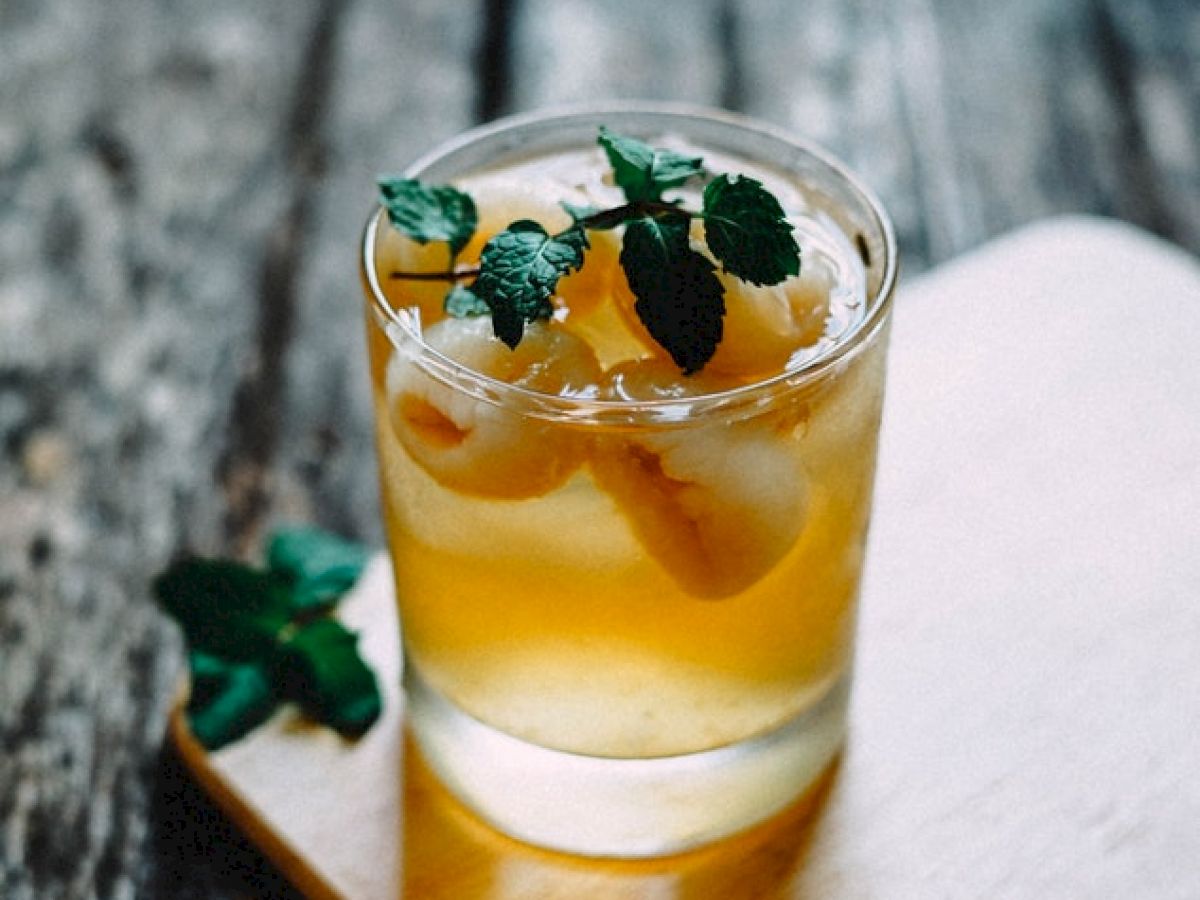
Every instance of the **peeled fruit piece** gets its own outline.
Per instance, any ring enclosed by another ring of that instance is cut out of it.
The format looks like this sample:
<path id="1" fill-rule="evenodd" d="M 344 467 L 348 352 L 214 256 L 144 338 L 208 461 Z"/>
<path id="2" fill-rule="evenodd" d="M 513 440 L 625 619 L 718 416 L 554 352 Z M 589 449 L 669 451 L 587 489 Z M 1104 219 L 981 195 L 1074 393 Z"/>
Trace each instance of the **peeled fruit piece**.
<path id="1" fill-rule="evenodd" d="M 644 548 L 686 592 L 698 597 L 716 599 L 740 593 L 768 573 L 792 548 L 803 529 L 808 498 L 807 481 L 792 447 L 772 429 L 754 420 L 699 427 L 666 428 L 598 441 L 591 460 L 596 481 L 616 501 Z M 623 399 L 680 399 L 720 388 L 716 379 L 702 375 L 682 379 L 669 361 L 647 360 L 622 364 L 607 374 L 605 396 Z"/>
<path id="2" fill-rule="evenodd" d="M 584 262 L 581 268 L 561 278 L 556 289 L 557 298 L 561 301 L 560 307 L 566 311 L 567 319 L 579 320 L 594 315 L 596 311 L 605 307 L 611 290 L 611 285 L 619 267 L 620 240 L 613 230 L 603 231 L 589 230 L 587 234 L 589 246 L 584 252 Z"/>
<path id="3" fill-rule="evenodd" d="M 715 274 L 724 287 L 725 310 L 722 337 L 704 371 L 746 379 L 766 377 L 782 372 L 794 352 L 817 342 L 823 334 L 830 309 L 830 299 L 835 279 L 825 263 L 806 258 L 800 275 L 771 286 L 760 286 L 741 280 L 718 268 Z M 666 352 L 654 340 L 639 319 L 634 307 L 636 299 L 623 273 L 619 270 L 613 280 L 613 297 L 626 325 L 642 347 L 652 355 L 664 356 Z M 704 253 L 705 248 L 694 241 L 694 247 Z"/>
<path id="4" fill-rule="evenodd" d="M 536 221 L 552 234 L 567 228 L 572 222 L 571 217 L 561 205 L 560 200 L 583 205 L 586 201 L 584 195 L 569 188 L 545 181 L 524 181 L 508 175 L 493 174 L 479 176 L 463 181 L 457 185 L 459 189 L 469 194 L 475 203 L 478 216 L 478 226 L 474 235 L 464 248 L 461 255 L 464 260 L 477 261 L 483 248 L 490 238 L 516 220 L 529 219 Z"/>
<path id="5" fill-rule="evenodd" d="M 583 266 L 559 279 L 556 294 L 568 317 L 578 319 L 591 316 L 605 304 L 612 289 L 612 281 L 619 265 L 620 241 L 613 232 L 588 232 L 588 249 L 583 251 Z"/>
<path id="6" fill-rule="evenodd" d="M 826 268 L 818 263 L 808 263 L 799 275 L 774 286 L 757 286 L 718 270 L 717 276 L 725 288 L 726 311 L 722 339 L 706 368 L 713 372 L 739 376 L 770 375 L 782 371 L 795 350 L 814 344 L 822 335 L 829 312 L 833 278 Z"/>
<path id="7" fill-rule="evenodd" d="M 440 484 L 457 492 L 497 499 L 516 499 L 540 495 L 562 484 L 584 459 L 582 438 L 570 427 L 518 414 L 449 387 L 421 370 L 407 353 L 400 351 L 389 362 L 387 372 L 388 403 L 393 429 L 409 456 Z M 543 322 L 529 325 L 516 351 L 494 338 L 489 316 L 463 319 L 447 318 L 424 331 L 425 343 L 450 359 L 493 379 L 543 393 L 567 395 L 594 393 L 601 370 L 590 348 L 579 339 Z"/>
<path id="8" fill-rule="evenodd" d="M 391 278 L 392 272 L 430 272 L 447 271 L 450 267 L 449 246 L 443 242 L 419 243 L 383 221 L 377 235 L 375 262 L 382 290 L 393 308 L 419 307 L 422 321 L 428 325 L 444 317 L 443 301 L 451 286 L 449 281 L 428 281 Z"/>

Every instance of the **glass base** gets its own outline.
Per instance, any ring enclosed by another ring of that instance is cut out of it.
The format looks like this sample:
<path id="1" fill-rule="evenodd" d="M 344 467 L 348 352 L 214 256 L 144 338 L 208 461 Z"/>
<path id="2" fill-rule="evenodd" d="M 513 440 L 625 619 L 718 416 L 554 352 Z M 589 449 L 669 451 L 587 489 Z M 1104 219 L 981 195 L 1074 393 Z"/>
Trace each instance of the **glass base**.
<path id="1" fill-rule="evenodd" d="M 850 679 L 844 676 L 812 707 L 775 730 L 733 745 L 684 755 L 643 759 L 595 757 L 543 748 L 494 729 L 460 710 L 427 684 L 412 666 L 406 666 L 407 720 L 429 766 L 455 795 L 498 830 L 531 844 L 585 856 L 634 858 L 670 855 L 726 837 L 764 820 L 795 801 L 825 770 L 843 742 Z"/>

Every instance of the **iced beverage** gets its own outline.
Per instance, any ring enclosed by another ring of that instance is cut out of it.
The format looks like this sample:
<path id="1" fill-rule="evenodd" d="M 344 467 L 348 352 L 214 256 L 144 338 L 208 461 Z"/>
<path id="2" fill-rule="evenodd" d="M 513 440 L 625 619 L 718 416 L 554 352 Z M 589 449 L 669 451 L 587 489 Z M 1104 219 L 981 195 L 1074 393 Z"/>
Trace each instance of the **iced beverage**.
<path id="1" fill-rule="evenodd" d="M 896 260 L 890 228 L 875 202 L 836 163 L 788 139 L 735 119 L 659 110 L 600 110 L 510 121 L 470 135 L 411 168 L 409 176 L 452 186 L 473 198 L 479 225 L 453 259 L 446 243 L 413 239 L 379 211 L 367 226 L 363 260 L 383 506 L 402 624 L 409 723 L 432 767 L 466 803 L 503 830 L 536 843 L 592 855 L 639 856 L 674 852 L 739 830 L 788 804 L 828 766 L 842 739 L 884 381 L 887 317 Z M 602 124 L 684 157 L 703 157 L 703 174 L 668 191 L 667 203 L 699 209 L 713 172 L 732 172 L 760 183 L 779 201 L 799 248 L 800 272 L 770 286 L 740 280 L 721 267 L 698 220 L 689 228 L 689 247 L 709 260 L 724 292 L 720 340 L 702 365 L 682 366 L 651 334 L 622 256 L 623 226 L 590 230 L 582 263 L 556 282 L 549 315 L 528 323 L 515 349 L 498 339 L 491 315 L 447 313 L 448 281 L 401 276 L 471 269 L 491 238 L 515 221 L 530 220 L 556 235 L 583 214 L 628 203 L 595 136 Z"/>

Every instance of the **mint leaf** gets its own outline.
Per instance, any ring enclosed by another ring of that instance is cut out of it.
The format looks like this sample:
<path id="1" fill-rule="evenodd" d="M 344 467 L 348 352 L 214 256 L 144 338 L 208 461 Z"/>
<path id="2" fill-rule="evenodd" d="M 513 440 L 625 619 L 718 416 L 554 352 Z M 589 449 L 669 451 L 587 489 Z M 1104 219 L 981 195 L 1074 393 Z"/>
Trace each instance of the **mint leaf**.
<path id="1" fill-rule="evenodd" d="M 393 225 L 413 239 L 422 244 L 432 241 L 444 241 L 450 244 L 452 258 L 457 256 L 473 236 L 478 224 L 478 214 L 473 200 L 466 194 L 448 185 L 427 186 L 415 179 L 384 176 L 377 180 L 383 204 Z"/>
<path id="2" fill-rule="evenodd" d="M 603 147 L 613 169 L 615 181 L 630 202 L 661 200 L 663 191 L 683 185 L 688 179 L 703 173 L 702 157 L 691 157 L 667 150 L 655 149 L 637 139 L 619 135 L 601 126 L 598 142 Z"/>
<path id="3" fill-rule="evenodd" d="M 374 674 L 363 662 L 357 651 L 358 637 L 332 618 L 321 618 L 300 629 L 284 646 L 278 664 L 278 677 L 285 695 L 298 701 L 307 712 L 319 721 L 346 735 L 361 735 L 377 720 L 382 710 L 382 701 Z"/>
<path id="4" fill-rule="evenodd" d="M 770 285 L 800 273 L 800 250 L 780 203 L 759 181 L 745 176 L 718 175 L 706 185 L 701 212 L 685 209 L 680 199 L 663 199 L 663 193 L 706 173 L 701 157 L 651 147 L 643 141 L 600 128 L 598 138 L 627 202 L 607 209 L 562 202 L 574 224 L 559 234 L 549 235 L 541 224 L 525 219 L 515 222 L 486 243 L 478 268 L 433 273 L 399 272 L 392 277 L 458 279 L 476 273 L 471 287 L 457 286 L 448 293 L 444 305 L 448 315 L 462 317 L 491 312 L 495 336 L 514 350 L 522 339 L 526 323 L 553 316 L 551 299 L 561 277 L 583 266 L 588 231 L 625 227 L 620 263 L 637 298 L 635 310 L 652 335 L 687 374 L 700 370 L 710 359 L 722 337 L 725 306 L 722 287 L 710 258 L 691 249 L 687 229 L 691 218 L 702 218 L 708 250 L 726 272 L 749 283 Z M 450 187 L 425 187 L 410 179 L 384 180 L 380 183 L 393 220 L 423 238 L 442 233 L 461 247 L 474 228 L 475 212 L 471 199 Z M 469 204 L 471 228 L 457 234 L 466 218 Z"/>
<path id="5" fill-rule="evenodd" d="M 299 527 L 277 530 L 268 543 L 267 562 L 272 572 L 281 578 L 291 591 L 291 612 L 330 608 L 357 581 L 370 556 L 367 548 L 317 528 Z"/>
<path id="6" fill-rule="evenodd" d="M 707 257 L 691 249 L 688 238 L 689 220 L 686 214 L 656 217 L 645 216 L 627 224 L 619 259 L 636 299 L 634 310 L 651 335 L 668 353 L 685 374 L 696 372 L 711 359 L 722 336 L 725 307 L 722 285 L 714 273 L 715 266 Z"/>
<path id="7" fill-rule="evenodd" d="M 280 701 L 297 699 L 312 716 L 348 735 L 362 734 L 379 716 L 383 704 L 374 675 L 357 654 L 357 638 L 327 614 L 360 575 L 368 559 L 367 548 L 313 527 L 283 529 L 273 534 L 267 553 L 271 569 L 267 573 L 230 560 L 190 559 L 174 564 L 154 580 L 153 590 L 162 608 L 179 622 L 189 647 L 191 690 L 187 711 L 190 728 L 199 741 L 210 751 L 237 739 L 267 719 Z"/>
<path id="8" fill-rule="evenodd" d="M 495 335 L 514 350 L 522 338 L 525 323 L 550 317 L 553 311 L 550 299 L 560 278 L 583 264 L 583 252 L 588 246 L 583 229 L 571 228 L 558 235 L 550 236 L 540 224 L 531 220 L 519 220 L 494 236 L 484 247 L 481 256 L 481 273 L 470 289 L 491 309 Z"/>
<path id="9" fill-rule="evenodd" d="M 244 736 L 271 716 L 278 703 L 278 699 L 262 666 L 254 663 L 235 663 L 197 650 L 189 655 L 191 674 L 191 692 L 187 709 L 189 725 L 194 737 L 208 750 L 215 750 Z"/>
<path id="10" fill-rule="evenodd" d="M 463 285 L 455 285 L 447 295 L 444 301 L 444 309 L 447 314 L 456 318 L 462 318 L 489 314 L 489 307 L 472 290 Z"/>
<path id="11" fill-rule="evenodd" d="M 251 662 L 268 660 L 275 649 L 277 637 L 291 619 L 291 600 L 288 589 L 277 579 L 237 562 L 222 560 L 188 559 L 174 564 L 154 580 L 153 589 L 160 604 L 180 625 L 191 649 L 215 654 L 230 660 Z"/>
<path id="12" fill-rule="evenodd" d="M 721 174 L 706 186 L 703 198 L 703 214 L 706 242 L 724 269 L 740 279 L 760 285 L 773 285 L 800 273 L 799 249 L 793 235 L 793 229 L 777 199 L 756 179 Z"/>

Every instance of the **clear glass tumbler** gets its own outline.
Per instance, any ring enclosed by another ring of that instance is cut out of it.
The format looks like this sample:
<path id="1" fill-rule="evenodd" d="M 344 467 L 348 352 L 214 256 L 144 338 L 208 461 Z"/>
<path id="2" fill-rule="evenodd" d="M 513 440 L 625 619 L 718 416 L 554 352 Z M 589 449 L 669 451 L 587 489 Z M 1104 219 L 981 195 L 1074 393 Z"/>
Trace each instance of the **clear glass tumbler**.
<path id="1" fill-rule="evenodd" d="M 857 602 L 868 525 L 884 382 L 888 322 L 898 260 L 890 221 L 874 196 L 829 155 L 774 129 L 720 112 L 659 105 L 623 105 L 521 115 L 466 133 L 411 165 L 405 174 L 428 183 L 471 183 L 481 173 L 515 165 L 532 187 L 518 190 L 514 218 L 555 190 L 605 190 L 597 127 L 686 148 L 768 182 L 799 225 L 805 275 L 824 289 L 807 343 L 767 374 L 753 374 L 753 361 L 771 358 L 773 337 L 726 316 L 727 363 L 685 377 L 663 365 L 621 309 L 623 281 L 615 265 L 616 231 L 595 238 L 582 270 L 559 288 L 574 308 L 544 327 L 569 332 L 594 361 L 575 388 L 543 390 L 536 378 L 511 378 L 510 354 L 560 351 L 554 340 L 534 333 L 515 353 L 491 340 L 488 318 L 452 322 L 453 338 L 433 337 L 446 285 L 390 278 L 403 243 L 380 208 L 370 214 L 361 253 L 383 503 L 403 635 L 407 722 L 431 768 L 461 800 L 501 831 L 538 845 L 593 856 L 637 857 L 671 854 L 744 829 L 790 805 L 830 765 L 844 738 Z M 754 303 L 788 302 L 764 288 Z"/>

